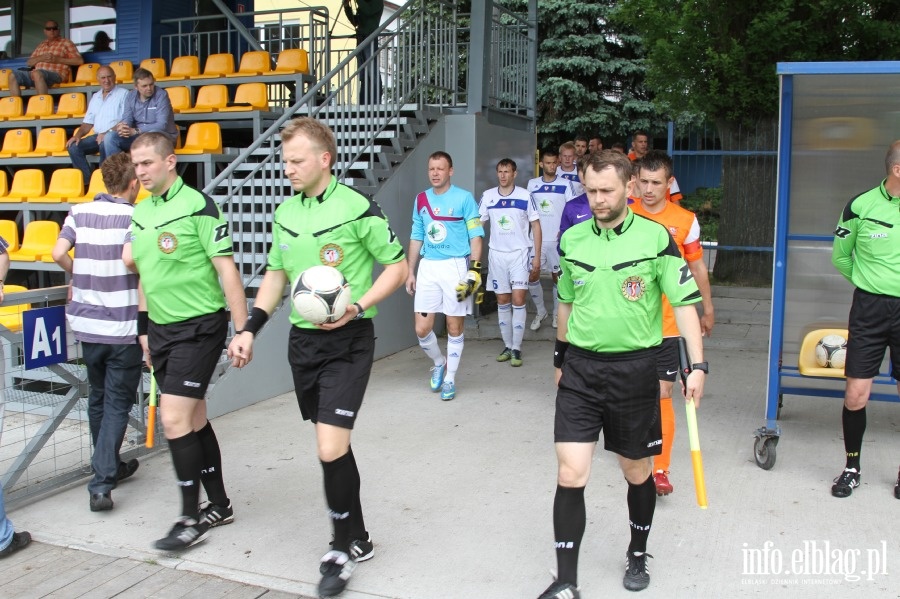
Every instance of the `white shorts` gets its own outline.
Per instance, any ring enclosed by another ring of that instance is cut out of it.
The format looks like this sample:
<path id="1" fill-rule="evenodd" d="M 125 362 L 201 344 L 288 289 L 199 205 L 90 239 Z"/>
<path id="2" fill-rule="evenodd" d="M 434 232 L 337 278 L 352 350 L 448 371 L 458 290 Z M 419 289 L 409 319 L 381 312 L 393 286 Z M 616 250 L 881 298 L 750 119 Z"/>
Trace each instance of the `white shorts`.
<path id="1" fill-rule="evenodd" d="M 422 258 L 419 264 L 416 280 L 416 290 L 414 296 L 414 312 L 427 314 L 442 313 L 448 316 L 464 316 L 472 314 L 473 297 L 471 296 L 462 302 L 457 301 L 455 289 L 459 282 L 465 279 L 468 268 L 468 258 L 463 257 L 441 260 L 431 260 Z"/>
<path id="2" fill-rule="evenodd" d="M 560 259 L 557 248 L 556 242 L 548 244 L 542 243 L 541 254 L 541 264 L 540 268 L 542 273 L 557 274 L 560 272 Z M 533 258 L 533 253 L 531 257 Z"/>
<path id="3" fill-rule="evenodd" d="M 531 252 L 530 248 L 508 252 L 502 252 L 493 250 L 489 250 L 489 272 L 486 287 L 487 291 L 493 291 L 498 294 L 510 294 L 513 289 L 527 289 L 531 261 L 530 256 Z"/>

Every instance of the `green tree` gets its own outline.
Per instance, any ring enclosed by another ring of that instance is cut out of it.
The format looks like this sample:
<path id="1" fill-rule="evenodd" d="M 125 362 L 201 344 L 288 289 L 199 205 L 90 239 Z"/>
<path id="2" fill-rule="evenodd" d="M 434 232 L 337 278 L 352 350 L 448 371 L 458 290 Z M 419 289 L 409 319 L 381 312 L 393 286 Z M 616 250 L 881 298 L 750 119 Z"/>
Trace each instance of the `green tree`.
<path id="1" fill-rule="evenodd" d="M 538 7 L 539 34 L 537 107 L 538 117 L 538 140 L 541 147 L 570 140 L 577 134 L 600 134 L 607 146 L 613 141 L 622 141 L 636 129 L 662 131 L 665 122 L 658 117 L 649 95 L 644 88 L 645 62 L 640 39 L 629 25 L 614 21 L 612 15 L 616 0 L 540 0 Z M 516 11 L 527 12 L 527 0 L 506 0 L 502 4 Z"/>
<path id="2" fill-rule="evenodd" d="M 775 63 L 794 61 L 834 61 L 895 59 L 900 36 L 900 3 L 894 0 L 696 0 L 622 0 L 617 17 L 632 25 L 642 38 L 648 54 L 647 86 L 654 92 L 661 110 L 702 112 L 718 126 L 724 150 L 777 150 L 778 81 Z M 726 157 L 723 164 L 723 197 L 719 237 L 721 244 L 735 246 L 769 246 L 773 244 L 776 183 L 776 157 L 761 156 L 752 158 Z M 770 281 L 772 264 L 770 254 L 736 252 L 719 252 L 715 266 L 716 279 L 752 283 Z"/>

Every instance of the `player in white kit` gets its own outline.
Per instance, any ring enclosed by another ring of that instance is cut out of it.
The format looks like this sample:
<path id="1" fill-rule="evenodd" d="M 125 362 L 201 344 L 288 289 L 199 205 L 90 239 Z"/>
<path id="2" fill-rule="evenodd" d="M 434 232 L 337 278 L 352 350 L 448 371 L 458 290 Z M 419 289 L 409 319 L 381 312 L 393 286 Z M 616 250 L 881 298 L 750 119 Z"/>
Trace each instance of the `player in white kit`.
<path id="1" fill-rule="evenodd" d="M 578 195 L 568 180 L 557 174 L 557 164 L 558 153 L 552 149 L 545 149 L 542 154 L 541 161 L 543 176 L 529 180 L 526 188 L 531 194 L 537 207 L 541 225 L 542 239 L 540 255 L 541 271 L 548 273 L 552 276 L 554 305 L 552 323 L 554 329 L 557 324 L 557 315 L 558 299 L 556 295 L 556 283 L 560 272 L 558 252 L 555 241 L 559 231 L 562 214 L 566 203 Z M 529 293 L 537 309 L 537 314 L 530 326 L 531 330 L 538 330 L 548 313 L 544 303 L 543 290 L 539 276 L 529 278 Z"/>
<path id="2" fill-rule="evenodd" d="M 534 199 L 526 189 L 515 185 L 517 166 L 513 160 L 504 157 L 497 165 L 498 186 L 484 191 L 479 208 L 481 222 L 490 222 L 488 290 L 495 291 L 498 305 L 498 323 L 505 348 L 497 358 L 498 363 L 508 361 L 514 368 L 522 365 L 521 347 L 526 323 L 526 301 L 530 278 L 538 278 L 540 273 L 542 237 L 540 219 Z"/>
<path id="3" fill-rule="evenodd" d="M 570 142 L 566 142 L 559 147 L 559 164 L 555 173 L 568 180 L 572 186 L 575 196 L 581 195 L 585 191 L 581 183 L 576 166 L 578 156 L 576 143 Z"/>

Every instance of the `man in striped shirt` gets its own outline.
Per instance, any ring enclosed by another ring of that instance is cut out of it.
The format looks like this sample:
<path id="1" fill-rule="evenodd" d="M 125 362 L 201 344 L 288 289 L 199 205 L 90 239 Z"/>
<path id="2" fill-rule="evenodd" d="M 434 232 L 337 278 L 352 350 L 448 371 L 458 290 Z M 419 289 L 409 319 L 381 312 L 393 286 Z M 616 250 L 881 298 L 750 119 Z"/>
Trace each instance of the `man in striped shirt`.
<path id="1" fill-rule="evenodd" d="M 52 253 L 54 260 L 71 275 L 71 299 L 65 311 L 76 340 L 80 342 L 89 380 L 89 419 L 94 451 L 92 458 L 93 477 L 88 486 L 91 511 L 105 511 L 113 508 L 111 493 L 117 482 L 132 475 L 138 467 L 137 459 L 121 462 L 119 453 L 141 375 L 142 353 L 137 337 L 138 276 L 127 269 L 121 258 L 124 241 L 132 219 L 133 206 L 139 187 L 129 154 L 121 153 L 111 157 L 101 165 L 102 176 L 109 193 L 97 194 L 93 202 L 73 206 L 65 221 Z M 73 246 L 77 257 L 73 259 L 68 252 Z"/>

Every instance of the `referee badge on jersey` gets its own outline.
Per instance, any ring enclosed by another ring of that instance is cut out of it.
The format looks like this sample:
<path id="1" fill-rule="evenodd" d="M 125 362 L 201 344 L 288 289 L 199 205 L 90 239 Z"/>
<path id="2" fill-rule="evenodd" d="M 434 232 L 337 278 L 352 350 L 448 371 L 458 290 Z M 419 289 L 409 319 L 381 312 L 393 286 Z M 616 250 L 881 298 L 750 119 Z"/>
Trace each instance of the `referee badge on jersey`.
<path id="1" fill-rule="evenodd" d="M 161 232 L 158 238 L 158 246 L 161 251 L 166 254 L 172 254 L 177 248 L 178 242 L 177 238 L 173 233 L 167 232 Z"/>
<path id="2" fill-rule="evenodd" d="M 629 276 L 623 283 L 621 288 L 623 296 L 630 301 L 638 301 L 642 296 L 645 289 L 645 283 L 642 277 L 638 276 Z"/>
<path id="3" fill-rule="evenodd" d="M 320 251 L 320 261 L 325 265 L 335 267 L 339 266 L 344 259 L 345 252 L 338 244 L 329 243 L 322 247 Z"/>

